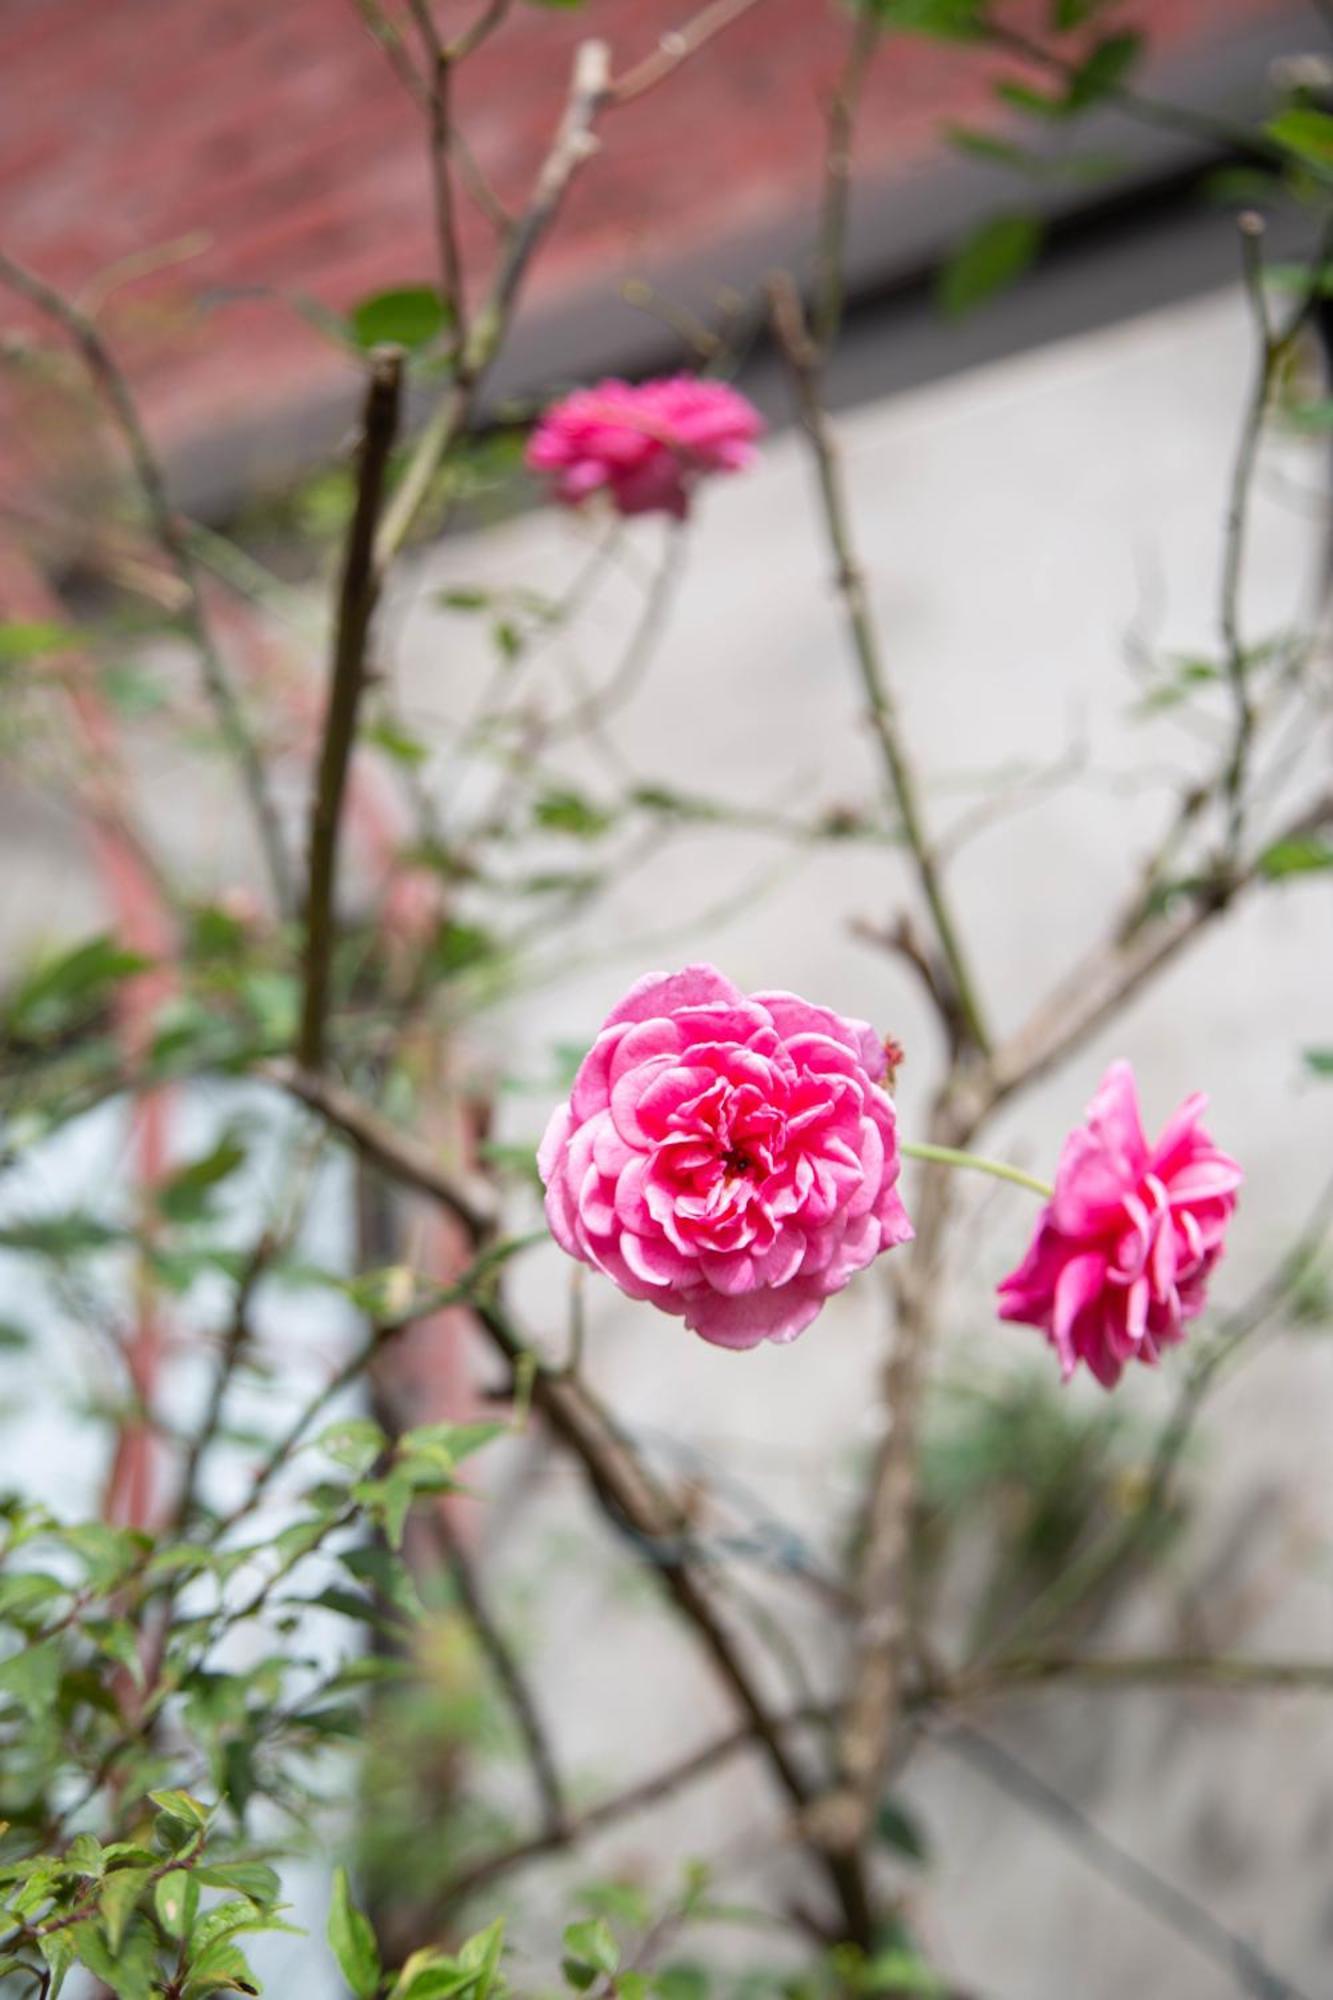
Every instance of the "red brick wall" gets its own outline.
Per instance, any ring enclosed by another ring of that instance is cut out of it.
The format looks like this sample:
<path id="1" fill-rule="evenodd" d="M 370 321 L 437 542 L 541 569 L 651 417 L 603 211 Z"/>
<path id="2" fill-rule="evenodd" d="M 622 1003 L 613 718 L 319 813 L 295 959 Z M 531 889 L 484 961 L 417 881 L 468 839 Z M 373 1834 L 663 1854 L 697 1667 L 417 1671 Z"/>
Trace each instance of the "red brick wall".
<path id="1" fill-rule="evenodd" d="M 108 310 L 156 432 L 168 449 L 230 421 L 238 406 L 275 408 L 336 381 L 346 364 L 293 310 L 271 297 L 221 305 L 209 297 L 233 287 L 305 293 L 338 308 L 385 284 L 430 278 L 434 256 L 421 120 L 362 27 L 351 0 L 0 0 L 0 241 L 62 287 L 84 287 L 118 261 L 196 238 L 184 260 L 120 286 Z M 792 209 L 816 183 L 822 110 L 845 43 L 848 16 L 836 0 L 765 0 L 666 84 L 604 122 L 604 154 L 583 177 L 535 273 L 533 290 L 548 297 L 605 267 L 660 260 Z M 517 201 L 528 184 L 557 114 L 574 43 L 593 31 L 610 40 L 617 70 L 650 52 L 661 33 L 693 12 L 691 0 L 592 0 L 576 13 L 547 12 L 516 1 L 511 22 L 463 73 L 457 106 L 475 152 L 504 195 Z M 939 115 L 975 116 L 987 99 L 977 55 L 923 40 L 897 40 L 878 67 L 863 116 L 861 170 L 882 175 L 927 153 Z M 1125 9 L 1169 49 L 1275 10 L 1274 0 L 1144 0 Z M 465 243 L 473 257 L 485 251 L 486 231 L 469 215 Z M 439 0 L 446 27 L 468 19 L 472 7 Z"/>

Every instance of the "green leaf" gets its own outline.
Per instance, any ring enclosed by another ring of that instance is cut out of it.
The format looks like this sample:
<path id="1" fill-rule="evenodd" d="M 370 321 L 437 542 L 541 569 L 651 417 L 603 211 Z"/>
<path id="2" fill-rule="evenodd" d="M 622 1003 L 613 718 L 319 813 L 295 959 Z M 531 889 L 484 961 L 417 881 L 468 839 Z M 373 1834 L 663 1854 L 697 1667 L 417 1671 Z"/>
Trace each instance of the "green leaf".
<path id="1" fill-rule="evenodd" d="M 150 1880 L 152 1871 L 143 1867 L 118 1869 L 104 1877 L 99 1896 L 99 1910 L 108 1944 L 113 1954 L 119 1954 L 128 1920 Z"/>
<path id="2" fill-rule="evenodd" d="M 1069 107 L 1066 97 L 1051 95 L 1023 82 L 1005 78 L 995 84 L 995 94 L 998 99 L 1025 114 L 1053 121 L 1069 117 Z"/>
<path id="3" fill-rule="evenodd" d="M 268 1863 L 252 1860 L 236 1860 L 220 1863 L 210 1863 L 193 1871 L 195 1878 L 205 1886 L 234 1889 L 254 1905 L 266 1908 L 277 1900 L 281 1885 L 275 1870 Z"/>
<path id="4" fill-rule="evenodd" d="M 929 1844 L 914 1814 L 899 1801 L 887 1796 L 881 1803 L 876 1814 L 875 1831 L 879 1841 L 899 1855 L 919 1865 L 926 1865 L 929 1860 Z"/>
<path id="5" fill-rule="evenodd" d="M 225 1136 L 206 1154 L 176 1170 L 156 1189 L 156 1206 L 167 1220 L 180 1224 L 200 1221 L 208 1215 L 213 1194 L 245 1162 L 246 1149 L 233 1136 Z"/>
<path id="6" fill-rule="evenodd" d="M 378 1424 L 367 1418 L 350 1418 L 329 1426 L 315 1441 L 315 1447 L 356 1476 L 364 1475 L 388 1447 L 387 1436 Z"/>
<path id="7" fill-rule="evenodd" d="M 163 1813 L 201 1831 L 207 1826 L 211 1811 L 192 1795 L 178 1789 L 149 1792 L 149 1800 Z"/>
<path id="8" fill-rule="evenodd" d="M 69 1019 L 75 1009 L 87 1010 L 107 997 L 109 991 L 126 978 L 145 969 L 150 961 L 141 955 L 121 948 L 108 934 L 100 934 L 54 957 L 28 975 L 11 1001 L 8 1013 L 11 1030 L 17 1033 L 51 1032 Z"/>
<path id="9" fill-rule="evenodd" d="M 1265 128 L 1268 137 L 1287 152 L 1319 170 L 1333 169 L 1333 117 L 1312 107 L 1293 107 L 1269 122 Z"/>
<path id="10" fill-rule="evenodd" d="M 614 816 L 574 790 L 561 788 L 548 790 L 533 806 L 533 819 L 537 825 L 547 830 L 568 834 L 583 839 L 595 838 L 607 831 L 614 822 Z"/>
<path id="11" fill-rule="evenodd" d="M 108 1986 L 119 2000 L 151 2000 L 156 1975 L 156 1953 L 152 1936 L 145 1927 L 135 1926 L 123 1942 L 122 1951 L 114 1952 L 92 1923 L 77 1925 L 73 1931 L 77 1962 Z"/>
<path id="12" fill-rule="evenodd" d="M 159 1879 L 154 1890 L 155 1907 L 159 1921 L 170 1936 L 179 1940 L 187 1936 L 193 1925 L 199 1903 L 199 1884 L 190 1870 L 175 1870 Z"/>
<path id="13" fill-rule="evenodd" d="M 1080 26 L 1111 4 L 1113 0 L 1052 0 L 1049 17 L 1052 29 L 1056 32 L 1066 32 Z"/>
<path id="14" fill-rule="evenodd" d="M 51 622 L 25 621 L 0 621 L 0 668 L 25 664 L 30 660 L 67 649 L 78 643 L 79 635 L 74 628 Z"/>
<path id="15" fill-rule="evenodd" d="M 0 1351 L 21 1351 L 26 1349 L 32 1344 L 32 1336 L 28 1329 L 11 1320 L 0 1319 Z"/>
<path id="16" fill-rule="evenodd" d="M 938 295 L 941 308 L 951 316 L 960 317 L 1017 280 L 1037 257 L 1045 234 L 1040 219 L 1024 212 L 992 217 L 966 237 L 947 262 L 939 278 Z"/>
<path id="17" fill-rule="evenodd" d="M 488 2000 L 496 1979 L 502 1957 L 505 1925 L 502 1918 L 494 1921 L 484 1930 L 469 1937 L 464 1943 L 458 1955 L 460 1967 L 473 1974 L 477 1981 L 472 2000 Z"/>
<path id="18" fill-rule="evenodd" d="M 579 1921 L 567 1926 L 563 1934 L 563 1949 L 562 1970 L 567 1982 L 581 1992 L 591 1986 L 598 1976 L 614 1974 L 619 1964 L 619 1949 L 607 1924 L 600 1917 Z"/>
<path id="19" fill-rule="evenodd" d="M 708 2000 L 712 1984 L 702 1966 L 683 1963 L 664 1967 L 652 1979 L 651 1990 L 658 2000 Z"/>
<path id="20" fill-rule="evenodd" d="M 1107 37 L 1099 42 L 1070 78 L 1065 99 L 1071 111 L 1080 111 L 1117 91 L 1140 59 L 1145 46 L 1144 36 L 1134 31 L 1124 31 Z"/>
<path id="21" fill-rule="evenodd" d="M 1282 879 L 1288 876 L 1333 869 L 1333 842 L 1314 835 L 1307 835 L 1277 842 L 1262 855 L 1259 862 L 1260 872 L 1270 880 Z"/>
<path id="22" fill-rule="evenodd" d="M 327 1938 L 343 1976 L 358 2000 L 374 2000 L 381 1982 L 381 1968 L 378 1948 L 370 1922 L 352 1903 L 346 1869 L 340 1866 L 335 1872 L 327 1930 Z"/>
<path id="23" fill-rule="evenodd" d="M 380 344 L 392 344 L 411 350 L 424 346 L 436 339 L 452 320 L 438 291 L 429 286 L 409 286 L 385 290 L 363 300 L 351 312 L 351 325 L 355 341 L 366 350 Z"/>
<path id="24" fill-rule="evenodd" d="M 984 0 L 863 0 L 863 4 L 887 29 L 920 34 L 940 39 L 963 40 L 972 38 L 979 32 L 984 20 Z"/>
<path id="25" fill-rule="evenodd" d="M 1303 1053 L 1303 1060 L 1306 1066 L 1314 1075 L 1322 1077 L 1333 1077 L 1333 1047 L 1307 1049 Z"/>
<path id="26" fill-rule="evenodd" d="M 430 758 L 429 745 L 407 731 L 384 718 L 379 718 L 364 726 L 361 732 L 363 740 L 373 745 L 394 762 L 407 769 L 417 769 Z"/>
<path id="27" fill-rule="evenodd" d="M 499 947 L 489 933 L 479 926 L 458 920 L 443 925 L 433 947 L 433 958 L 440 973 L 446 977 L 455 976 L 485 962 L 497 954 Z"/>
<path id="28" fill-rule="evenodd" d="M 57 2000 L 69 1971 L 74 1963 L 77 1949 L 74 1937 L 68 1929 L 38 1936 L 38 1945 L 51 1976 L 51 1983 L 44 2000 Z"/>
<path id="29" fill-rule="evenodd" d="M 58 1696 L 62 1673 L 62 1651 L 58 1640 L 51 1639 L 28 1647 L 0 1663 L 0 1698 L 8 1696 L 35 1721 L 41 1720 L 54 1706 Z"/>
<path id="30" fill-rule="evenodd" d="M 42 1572 L 17 1571 L 0 1575 L 0 1618 L 22 1622 L 33 1612 L 56 1597 L 63 1596 L 66 1587 L 55 1577 Z"/>

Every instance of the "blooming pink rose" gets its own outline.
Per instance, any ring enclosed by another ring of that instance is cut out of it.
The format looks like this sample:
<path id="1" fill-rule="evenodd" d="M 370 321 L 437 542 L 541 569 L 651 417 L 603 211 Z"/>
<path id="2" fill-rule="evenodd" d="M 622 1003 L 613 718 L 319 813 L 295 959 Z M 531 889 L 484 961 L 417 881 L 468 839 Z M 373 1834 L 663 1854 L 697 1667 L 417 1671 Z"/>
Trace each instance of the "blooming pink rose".
<path id="1" fill-rule="evenodd" d="M 885 1249 L 909 1240 L 913 1231 L 896 1192 L 899 1169 L 894 1106 L 880 1085 L 887 1064 L 873 1029 L 781 991 L 745 997 L 714 967 L 696 964 L 675 975 L 652 974 L 639 981 L 608 1018 L 576 1076 L 571 1101 L 555 1111 L 538 1154 L 551 1232 L 566 1251 L 608 1274 L 624 1292 L 682 1318 L 707 1341 L 734 1349 L 792 1340 L 814 1320 L 824 1301 Z"/>
<path id="2" fill-rule="evenodd" d="M 740 470 L 752 460 L 754 443 L 764 428 L 758 413 L 746 398 L 722 382 L 680 375 L 634 385 L 613 378 L 573 393 L 547 410 L 528 442 L 526 461 L 532 469 L 553 475 L 558 499 L 576 506 L 598 489 L 606 489 L 616 509 L 625 516 L 662 510 L 681 520 L 687 515 L 692 485 L 703 474 Z"/>
<path id="3" fill-rule="evenodd" d="M 1109 1068 L 1082 1126 L 1065 1140 L 1053 1191 L 1025 1260 L 998 1288 L 1000 1317 L 1042 1328 L 1057 1351 L 1067 1380 L 1082 1359 L 1105 1387 L 1115 1386 L 1128 1359 L 1155 1364 L 1163 1347 L 1181 1340 L 1185 1323 L 1202 1311 L 1207 1276 L 1218 1259 L 1243 1176 L 1236 1162 L 1218 1150 L 1200 1123 L 1207 1101 L 1199 1094 L 1186 1099 L 1151 1150 L 1143 1133 L 1133 1071 L 1122 1061 Z"/>

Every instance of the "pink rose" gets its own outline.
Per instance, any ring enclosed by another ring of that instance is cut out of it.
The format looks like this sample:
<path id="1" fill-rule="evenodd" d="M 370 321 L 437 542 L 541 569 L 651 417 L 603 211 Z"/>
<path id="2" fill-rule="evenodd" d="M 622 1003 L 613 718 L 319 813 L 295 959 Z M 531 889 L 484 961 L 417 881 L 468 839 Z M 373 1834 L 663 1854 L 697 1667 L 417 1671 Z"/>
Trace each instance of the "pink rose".
<path id="1" fill-rule="evenodd" d="M 1035 1238 L 1021 1266 L 998 1287 L 1000 1317 L 1042 1328 L 1057 1351 L 1067 1380 L 1082 1359 L 1105 1387 L 1115 1386 L 1127 1360 L 1156 1363 L 1162 1348 L 1183 1338 L 1184 1324 L 1202 1311 L 1207 1277 L 1220 1255 L 1243 1175 L 1235 1162 L 1217 1149 L 1200 1123 L 1207 1101 L 1201 1094 L 1186 1099 L 1151 1150 L 1143 1133 L 1133 1071 L 1124 1061 L 1110 1067 L 1089 1109 L 1086 1125 L 1066 1138 L 1051 1201 L 1044 1210 Z"/>
<path id="2" fill-rule="evenodd" d="M 692 486 L 700 475 L 739 470 L 752 460 L 754 443 L 764 428 L 758 413 L 743 395 L 722 382 L 679 376 L 633 385 L 614 378 L 573 393 L 547 410 L 529 440 L 525 460 L 532 469 L 553 475 L 557 498 L 575 506 L 602 488 L 623 516 L 662 511 L 682 520 L 687 514 Z"/>
<path id="3" fill-rule="evenodd" d="M 576 1076 L 571 1101 L 554 1113 L 538 1155 L 551 1231 L 564 1250 L 608 1274 L 625 1293 L 683 1318 L 704 1340 L 733 1349 L 793 1340 L 812 1322 L 825 1302 L 883 1250 L 909 1240 L 913 1231 L 896 1192 L 899 1169 L 894 1106 L 879 1084 L 887 1069 L 884 1050 L 871 1028 L 781 991 L 745 997 L 714 967 L 696 964 L 675 975 L 649 974 L 612 1011 Z"/>

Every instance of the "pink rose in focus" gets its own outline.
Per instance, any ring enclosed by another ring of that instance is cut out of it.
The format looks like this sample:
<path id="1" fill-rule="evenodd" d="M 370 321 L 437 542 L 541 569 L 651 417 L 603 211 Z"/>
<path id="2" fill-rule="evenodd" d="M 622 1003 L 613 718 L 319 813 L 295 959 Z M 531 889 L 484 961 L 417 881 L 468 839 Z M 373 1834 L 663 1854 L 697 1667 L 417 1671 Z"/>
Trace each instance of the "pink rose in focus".
<path id="1" fill-rule="evenodd" d="M 870 1027 L 780 991 L 745 997 L 714 967 L 696 964 L 675 975 L 649 974 L 612 1011 L 575 1079 L 571 1101 L 554 1113 L 538 1155 L 551 1231 L 564 1250 L 608 1274 L 624 1293 L 678 1315 L 708 1342 L 736 1349 L 795 1338 L 814 1320 L 824 1302 L 884 1250 L 911 1239 L 912 1228 L 896 1192 L 899 1168 L 894 1107 L 880 1084 L 887 1068 L 883 1046 Z"/>
<path id="2" fill-rule="evenodd" d="M 1124 1061 L 1110 1067 L 1089 1109 L 1086 1124 L 1067 1137 L 1053 1191 L 1025 1260 L 998 1288 L 1000 1317 L 1042 1328 L 1057 1351 L 1066 1380 L 1082 1359 L 1105 1388 L 1115 1386 L 1128 1360 L 1156 1363 L 1163 1347 L 1182 1340 L 1185 1324 L 1202 1310 L 1207 1277 L 1220 1256 L 1243 1176 L 1236 1162 L 1217 1149 L 1200 1123 L 1207 1100 L 1196 1093 L 1181 1106 L 1151 1149 L 1144 1138 L 1133 1071 Z"/>
<path id="3" fill-rule="evenodd" d="M 529 439 L 525 460 L 532 469 L 552 475 L 557 498 L 575 506 L 603 488 L 622 516 L 661 511 L 683 520 L 688 511 L 692 486 L 700 475 L 739 470 L 750 462 L 764 423 L 746 397 L 722 382 L 682 375 L 634 385 L 614 378 L 575 392 L 548 409 Z"/>

